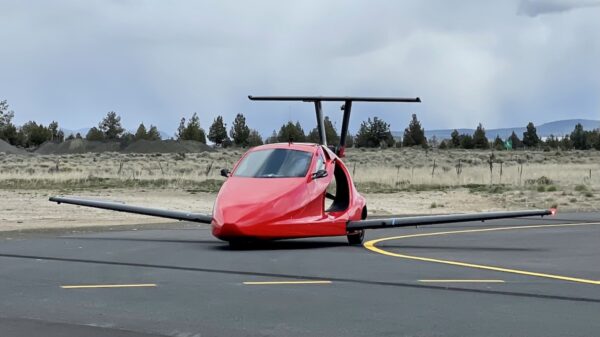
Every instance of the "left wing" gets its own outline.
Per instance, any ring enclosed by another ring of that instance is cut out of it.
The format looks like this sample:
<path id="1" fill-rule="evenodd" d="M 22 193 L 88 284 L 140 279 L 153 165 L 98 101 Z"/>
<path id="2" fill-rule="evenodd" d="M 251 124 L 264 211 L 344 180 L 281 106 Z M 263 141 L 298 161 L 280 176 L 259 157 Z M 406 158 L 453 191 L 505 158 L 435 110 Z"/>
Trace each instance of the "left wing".
<path id="1" fill-rule="evenodd" d="M 122 203 L 69 197 L 50 197 L 49 201 L 53 202 L 71 204 L 77 205 L 123 212 L 139 214 L 181 220 L 210 224 L 213 220 L 211 215 L 181 211 L 177 211 L 151 208 L 129 205 Z"/>
<path id="2" fill-rule="evenodd" d="M 438 215 L 405 217 L 385 218 L 351 221 L 347 222 L 347 231 L 353 231 L 365 229 L 380 229 L 385 228 L 430 225 L 448 223 L 492 220 L 497 219 L 536 216 L 554 215 L 557 209 L 550 209 L 548 210 L 531 210 L 517 211 L 495 212 L 489 212 L 465 214 Z"/>

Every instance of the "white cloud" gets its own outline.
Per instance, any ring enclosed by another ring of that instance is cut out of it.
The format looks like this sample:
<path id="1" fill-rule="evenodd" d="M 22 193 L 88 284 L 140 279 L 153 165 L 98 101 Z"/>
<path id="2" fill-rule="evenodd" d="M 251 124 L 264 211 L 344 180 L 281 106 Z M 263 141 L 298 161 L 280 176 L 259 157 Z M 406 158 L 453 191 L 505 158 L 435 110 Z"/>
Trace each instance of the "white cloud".
<path id="1" fill-rule="evenodd" d="M 600 6 L 600 1 L 594 0 L 521 0 L 518 10 L 518 13 L 522 15 L 527 15 L 533 17 L 540 15 L 552 13 L 559 13 L 569 11 L 574 9 L 590 7 L 596 7 Z"/>
<path id="2" fill-rule="evenodd" d="M 571 117 L 598 118 L 600 81 L 600 22 L 597 18 L 600 10 L 573 1 L 566 7 L 544 5 L 539 1 L 368 1 L 309 1 L 293 2 L 271 1 L 184 1 L 166 3 L 162 1 L 62 1 L 0 2 L 0 35 L 3 51 L 0 55 L 0 99 L 7 99 L 16 113 L 17 123 L 32 119 L 46 123 L 56 118 L 66 128 L 79 128 L 96 124 L 108 110 L 114 110 L 121 114 L 128 128 L 135 128 L 140 121 L 159 125 L 164 130 L 173 132 L 180 118 L 197 111 L 205 127 L 220 113 L 230 122 L 237 112 L 245 113 L 250 124 L 266 134 L 288 119 L 300 119 L 308 129 L 314 125 L 311 106 L 296 103 L 250 103 L 247 94 L 293 94 L 422 96 L 421 105 L 356 105 L 352 125 L 354 129 L 367 116 L 381 114 L 398 131 L 405 127 L 411 112 L 417 112 L 426 128 L 473 127 L 480 121 L 488 128 Z M 586 7 L 559 15 L 536 15 L 576 7 Z M 338 118 L 338 106 L 326 105 L 326 111 Z"/>

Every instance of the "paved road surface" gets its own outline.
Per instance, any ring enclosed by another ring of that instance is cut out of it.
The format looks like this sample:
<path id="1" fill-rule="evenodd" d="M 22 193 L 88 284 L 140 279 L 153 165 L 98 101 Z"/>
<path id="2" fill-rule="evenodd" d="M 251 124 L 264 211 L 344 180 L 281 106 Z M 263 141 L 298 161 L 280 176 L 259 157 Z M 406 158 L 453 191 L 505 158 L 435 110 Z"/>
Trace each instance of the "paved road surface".
<path id="1" fill-rule="evenodd" d="M 198 336 L 597 336 L 600 332 L 600 213 L 561 214 L 556 218 L 503 220 L 368 232 L 367 240 L 396 237 L 360 247 L 347 246 L 345 238 L 331 238 L 285 241 L 235 251 L 211 236 L 208 227 L 184 226 L 119 231 L 98 231 L 82 233 L 29 233 L 25 235 L 3 234 L 0 240 L 0 336 Z M 488 230 L 513 226 L 520 228 Z"/>

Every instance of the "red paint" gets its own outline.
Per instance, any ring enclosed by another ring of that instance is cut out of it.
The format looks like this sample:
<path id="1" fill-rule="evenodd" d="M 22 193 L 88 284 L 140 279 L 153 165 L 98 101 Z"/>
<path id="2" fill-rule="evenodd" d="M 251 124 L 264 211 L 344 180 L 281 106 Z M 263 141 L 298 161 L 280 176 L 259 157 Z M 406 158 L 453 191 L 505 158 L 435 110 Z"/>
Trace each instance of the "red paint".
<path id="1" fill-rule="evenodd" d="M 215 237 L 225 240 L 233 240 L 241 238 L 268 239 L 275 239 L 346 235 L 346 223 L 350 220 L 359 220 L 366 203 L 365 198 L 358 193 L 346 167 L 339 157 L 324 147 L 316 144 L 292 143 L 280 143 L 260 146 L 250 149 L 234 167 L 232 176 L 227 179 L 220 190 L 214 205 L 212 227 L 212 232 Z M 311 153 L 312 159 L 306 176 L 290 178 L 260 178 L 235 176 L 236 169 L 243 158 L 252 152 L 268 149 L 293 149 Z M 348 182 L 349 192 L 349 204 L 346 209 L 334 212 L 326 212 L 324 208 L 326 189 L 334 177 L 334 169 L 336 165 L 343 171 Z M 313 179 L 311 175 L 316 169 L 319 156 L 325 159 L 325 168 L 329 174 L 325 177 Z"/>

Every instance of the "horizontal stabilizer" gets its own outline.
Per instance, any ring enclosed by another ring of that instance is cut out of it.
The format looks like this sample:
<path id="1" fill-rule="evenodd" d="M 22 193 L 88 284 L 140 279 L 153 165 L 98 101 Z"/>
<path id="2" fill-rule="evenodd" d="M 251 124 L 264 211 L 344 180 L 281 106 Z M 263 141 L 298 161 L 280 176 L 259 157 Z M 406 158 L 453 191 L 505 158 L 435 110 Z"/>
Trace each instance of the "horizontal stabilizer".
<path id="1" fill-rule="evenodd" d="M 115 202 L 68 197 L 50 197 L 49 201 L 53 202 L 69 204 L 103 209 L 131 213 L 153 216 L 188 221 L 210 224 L 212 221 L 212 216 L 206 214 L 186 212 L 142 207 Z"/>
<path id="2" fill-rule="evenodd" d="M 391 102 L 414 103 L 421 103 L 420 97 L 410 98 L 386 97 L 372 97 L 350 96 L 255 96 L 249 95 L 248 98 L 254 101 L 297 101 L 314 103 L 317 121 L 317 128 L 319 135 L 319 144 L 323 145 L 327 147 L 327 143 L 322 106 L 322 102 L 344 102 L 340 108 L 344 111 L 339 146 L 335 147 L 336 154 L 340 157 L 344 157 L 346 143 L 346 139 L 348 131 L 350 115 L 353 102 Z"/>
<path id="3" fill-rule="evenodd" d="M 413 98 L 381 97 L 365 97 L 355 96 L 357 97 L 349 96 L 254 96 L 250 95 L 247 97 L 251 100 L 260 101 L 301 101 L 305 102 L 328 101 L 335 101 L 344 102 L 348 101 L 359 102 L 397 102 L 420 103 L 421 101 L 419 97 Z"/>

